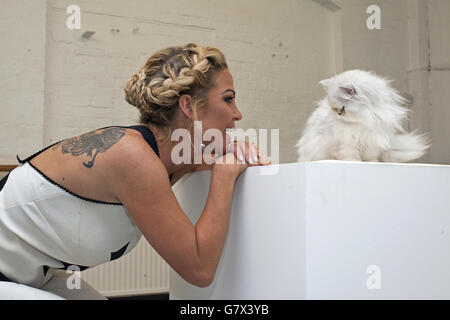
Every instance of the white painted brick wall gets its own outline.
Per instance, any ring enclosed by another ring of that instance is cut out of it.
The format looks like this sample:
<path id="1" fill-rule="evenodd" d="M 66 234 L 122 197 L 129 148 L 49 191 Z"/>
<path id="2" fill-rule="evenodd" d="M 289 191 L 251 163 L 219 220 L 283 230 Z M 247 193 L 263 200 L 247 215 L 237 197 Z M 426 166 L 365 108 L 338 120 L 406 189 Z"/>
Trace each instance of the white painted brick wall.
<path id="1" fill-rule="evenodd" d="M 23 0 L 0 0 L 0 164 L 16 164 L 15 154 L 24 154 L 43 144 L 43 121 L 45 70 L 45 45 L 46 1 L 42 0 L 29 1 Z"/>
<path id="2" fill-rule="evenodd" d="M 224 2 L 200 0 L 192 1 L 126 1 L 78 1 L 48 0 L 47 20 L 45 108 L 41 106 L 40 113 L 33 113 L 32 118 L 42 120 L 44 141 L 31 142 L 19 148 L 22 154 L 28 154 L 57 140 L 110 124 L 132 124 L 138 120 L 137 110 L 124 101 L 123 86 L 153 52 L 167 46 L 196 42 L 202 45 L 216 45 L 224 51 L 235 79 L 238 105 L 245 116 L 238 127 L 281 128 L 281 162 L 289 162 L 296 158 L 291 147 L 298 137 L 298 130 L 311 109 L 312 102 L 323 94 L 316 82 L 333 71 L 329 59 L 331 46 L 328 40 L 330 14 L 328 10 L 309 0 L 295 2 L 247 1 L 232 1 Z M 71 4 L 80 5 L 82 12 L 81 30 L 70 30 L 66 28 L 66 8 Z M 89 41 L 80 37 L 85 30 L 92 30 L 97 32 Z M 3 158 L 14 161 L 14 154 L 6 150 L 2 154 Z M 14 141 L 19 134 L 15 129 L 8 133 Z M 286 117 L 286 111 L 292 116 Z"/>
<path id="3" fill-rule="evenodd" d="M 99 127 L 114 124 L 135 124 L 138 118 L 137 110 L 124 101 L 123 86 L 153 52 L 167 46 L 194 42 L 218 46 L 225 53 L 235 80 L 238 104 L 244 116 L 238 127 L 280 128 L 280 162 L 295 162 L 296 156 L 293 146 L 298 139 L 301 128 L 314 107 L 314 102 L 324 95 L 317 82 L 335 72 L 333 43 L 342 43 L 342 68 L 347 69 L 357 67 L 374 70 L 396 79 L 395 85 L 401 91 L 407 91 L 407 10 L 406 1 L 378 0 L 382 10 L 383 30 L 369 32 L 365 27 L 366 9 L 370 1 L 348 0 L 335 2 L 342 6 L 342 39 L 335 39 L 333 13 L 316 2 L 309 0 L 287 1 L 221 1 L 199 0 L 172 1 L 72 0 L 24 1 L 2 0 L 1 21 L 2 71 L 0 92 L 3 97 L 0 133 L 0 162 L 15 163 L 15 154 L 27 155 L 55 141 Z M 75 3 L 81 7 L 81 30 L 69 30 L 66 26 L 66 7 Z M 80 38 L 85 30 L 92 30 L 96 32 L 91 39 Z"/>

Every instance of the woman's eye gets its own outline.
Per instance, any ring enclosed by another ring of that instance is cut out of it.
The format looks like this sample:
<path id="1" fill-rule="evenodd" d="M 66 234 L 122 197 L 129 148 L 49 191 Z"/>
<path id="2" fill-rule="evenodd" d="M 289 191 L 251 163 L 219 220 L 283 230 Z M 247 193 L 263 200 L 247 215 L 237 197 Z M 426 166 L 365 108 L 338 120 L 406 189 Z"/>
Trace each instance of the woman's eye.
<path id="1" fill-rule="evenodd" d="M 224 98 L 224 99 L 227 103 L 231 103 L 234 98 L 234 96 L 232 96 L 230 97 Z"/>

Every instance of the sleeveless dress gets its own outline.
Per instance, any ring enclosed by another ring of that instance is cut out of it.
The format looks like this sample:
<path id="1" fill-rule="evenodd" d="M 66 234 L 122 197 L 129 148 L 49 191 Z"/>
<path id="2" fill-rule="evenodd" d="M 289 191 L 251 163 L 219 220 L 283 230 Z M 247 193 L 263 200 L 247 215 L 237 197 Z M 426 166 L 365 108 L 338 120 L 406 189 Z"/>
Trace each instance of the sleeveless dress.
<path id="1" fill-rule="evenodd" d="M 53 181 L 29 162 L 35 156 L 63 140 L 61 140 L 36 153 L 24 160 L 17 158 L 21 165 L 17 167 L 0 181 L 0 281 L 10 281 L 41 289 L 52 277 L 55 270 L 59 269 L 63 270 L 82 271 L 88 268 L 114 260 L 128 253 L 136 246 L 142 235 L 122 204 L 95 200 L 77 195 Z M 99 129 L 114 127 L 128 128 L 139 131 L 152 149 L 160 156 L 155 136 L 148 127 L 141 125 L 133 126 L 110 126 Z"/>

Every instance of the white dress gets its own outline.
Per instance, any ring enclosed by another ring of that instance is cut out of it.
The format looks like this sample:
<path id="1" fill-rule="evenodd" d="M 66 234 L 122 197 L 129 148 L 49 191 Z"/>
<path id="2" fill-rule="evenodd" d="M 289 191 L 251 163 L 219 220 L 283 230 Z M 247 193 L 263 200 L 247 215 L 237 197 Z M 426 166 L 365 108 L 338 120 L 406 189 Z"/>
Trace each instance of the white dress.
<path id="1" fill-rule="evenodd" d="M 47 177 L 28 161 L 55 144 L 53 144 L 22 161 L 18 160 L 22 163 L 0 181 L 0 281 L 7 281 L 39 289 L 44 287 L 58 269 L 80 271 L 118 258 L 128 253 L 136 246 L 142 234 L 129 215 L 125 207 L 119 203 L 104 202 L 79 196 L 64 188 Z M 152 132 L 145 126 L 122 127 L 139 130 L 159 157 L 157 144 Z"/>

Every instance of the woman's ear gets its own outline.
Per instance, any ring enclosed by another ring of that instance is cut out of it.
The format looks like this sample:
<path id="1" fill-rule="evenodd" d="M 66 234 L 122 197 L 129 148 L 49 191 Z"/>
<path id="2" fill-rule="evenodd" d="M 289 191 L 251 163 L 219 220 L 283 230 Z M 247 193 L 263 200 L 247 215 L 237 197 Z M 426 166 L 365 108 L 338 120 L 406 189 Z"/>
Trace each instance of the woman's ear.
<path id="1" fill-rule="evenodd" d="M 187 94 L 182 94 L 179 99 L 178 104 L 181 110 L 186 117 L 187 118 L 191 120 L 192 120 L 193 117 L 192 112 L 192 98 L 191 96 Z"/>

